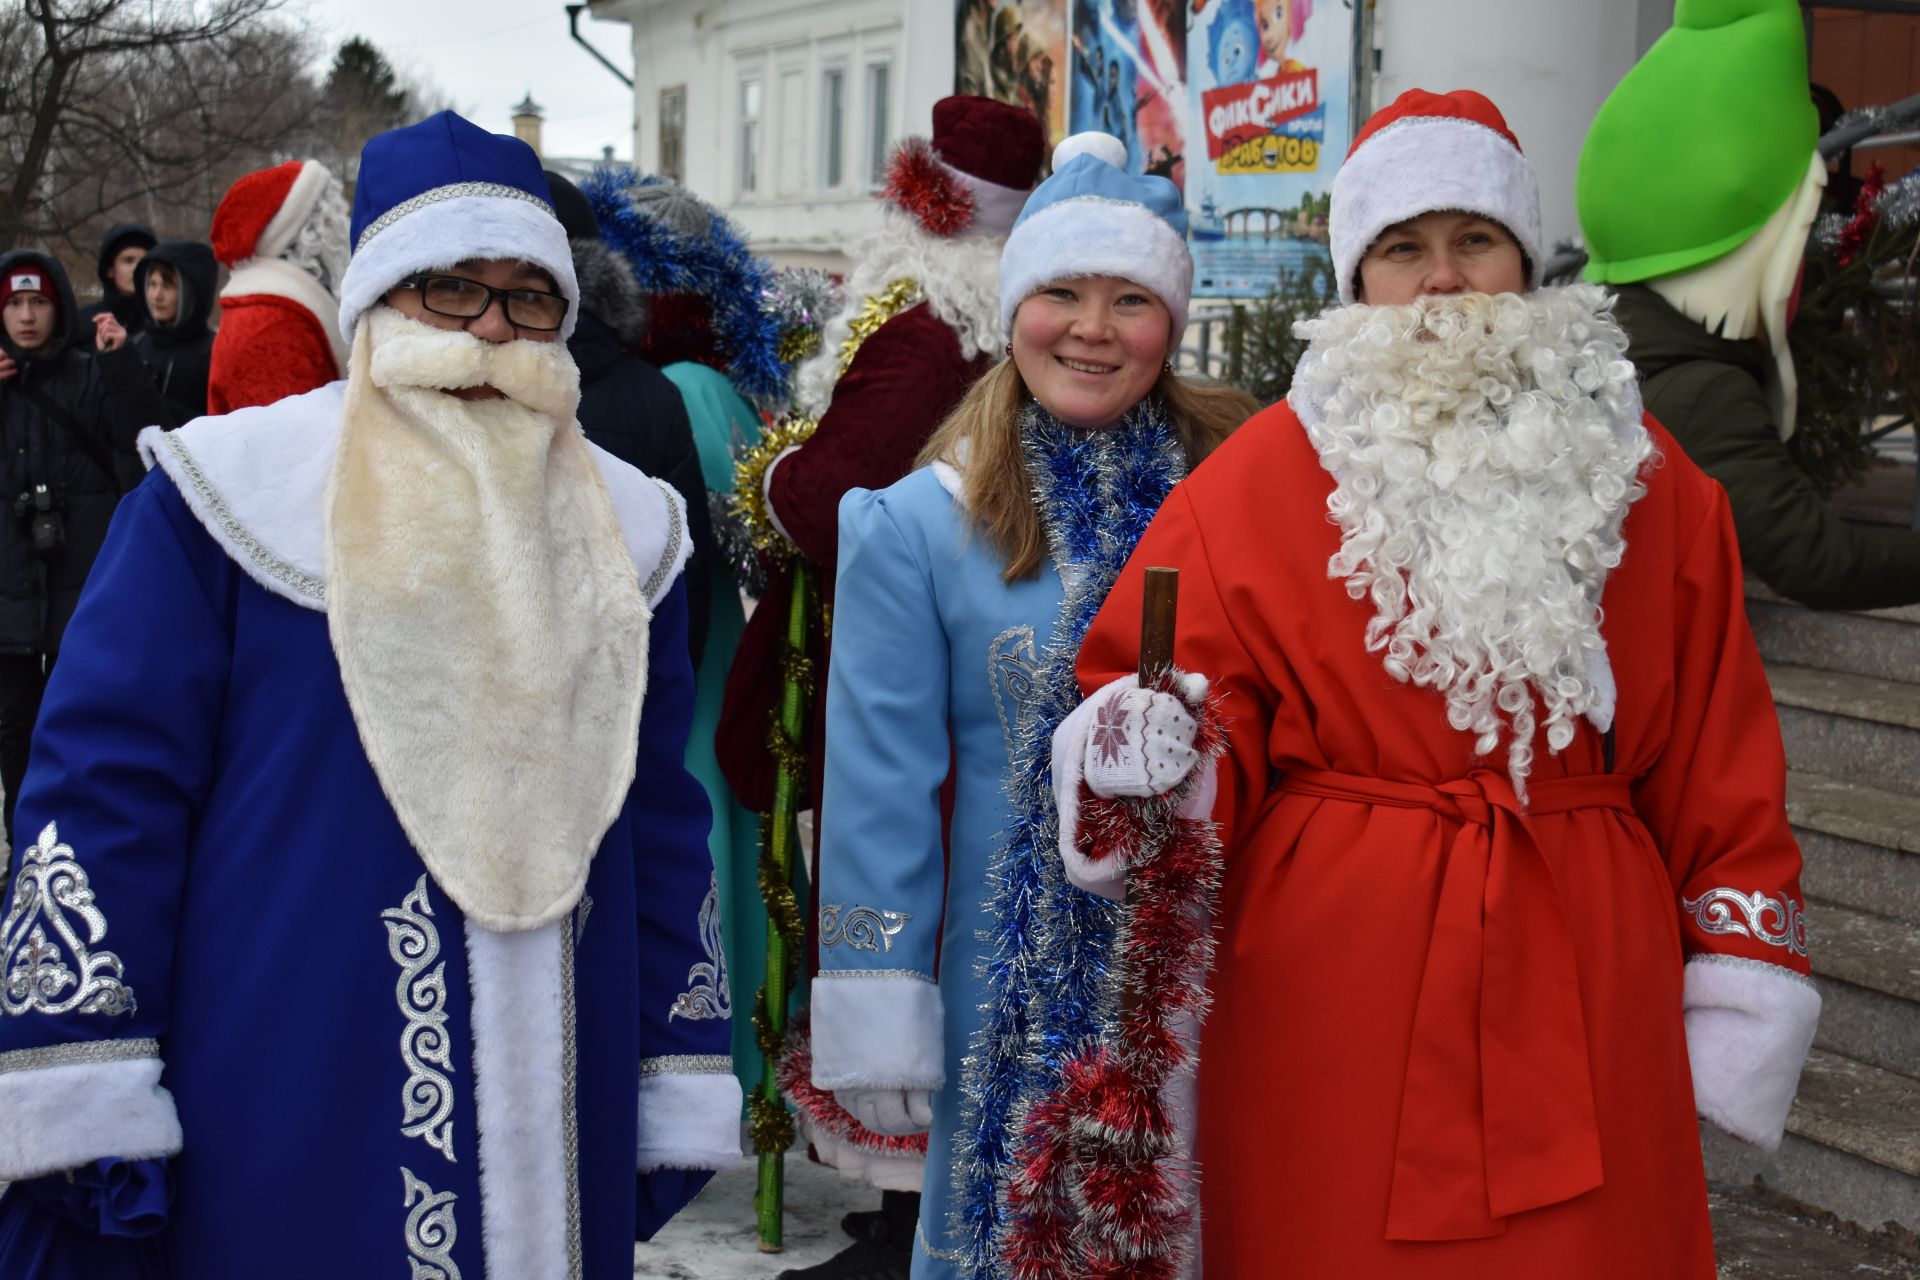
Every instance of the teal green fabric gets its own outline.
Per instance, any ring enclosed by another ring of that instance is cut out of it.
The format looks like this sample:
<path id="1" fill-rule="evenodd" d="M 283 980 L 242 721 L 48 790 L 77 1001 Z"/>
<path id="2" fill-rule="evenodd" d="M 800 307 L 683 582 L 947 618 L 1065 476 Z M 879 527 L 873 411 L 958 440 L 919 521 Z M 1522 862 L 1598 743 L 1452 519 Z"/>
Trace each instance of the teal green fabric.
<path id="1" fill-rule="evenodd" d="M 706 648 L 696 675 L 696 697 L 692 731 L 685 759 L 688 770 L 705 786 L 715 814 L 709 844 L 716 872 L 726 957 L 734 1005 L 733 1060 L 744 1091 L 750 1091 L 759 1083 L 762 1067 L 751 1021 L 754 998 L 765 972 L 767 918 L 757 884 L 758 817 L 736 803 L 717 763 L 714 742 L 726 679 L 744 627 L 745 614 L 738 588 L 722 556 L 712 559 L 713 590 Z M 691 425 L 706 489 L 713 494 L 729 495 L 733 489 L 734 449 L 754 444 L 760 436 L 761 418 L 721 372 L 700 364 L 683 361 L 662 370 L 681 393 Z"/>
<path id="2" fill-rule="evenodd" d="M 1589 255 L 1586 277 L 1597 283 L 1623 284 L 1668 276 L 1712 261 L 1743 244 L 1788 200 L 1804 177 L 1818 138 L 1817 114 L 1810 100 L 1802 13 L 1796 0 L 1679 0 L 1673 25 L 1623 78 L 1596 115 L 1580 155 L 1576 177 L 1576 200 Z"/>

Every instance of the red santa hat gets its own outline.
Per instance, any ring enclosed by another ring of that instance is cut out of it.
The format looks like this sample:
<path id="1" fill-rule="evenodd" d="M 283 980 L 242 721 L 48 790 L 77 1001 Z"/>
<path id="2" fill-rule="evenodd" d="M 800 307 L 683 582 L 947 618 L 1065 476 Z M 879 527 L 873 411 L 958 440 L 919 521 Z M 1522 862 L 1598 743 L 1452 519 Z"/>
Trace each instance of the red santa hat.
<path id="1" fill-rule="evenodd" d="M 1544 263 L 1537 177 L 1500 112 L 1485 96 L 1466 89 L 1439 95 L 1412 88 L 1370 118 L 1355 139 L 1332 184 L 1329 231 L 1341 302 L 1355 302 L 1360 261 L 1386 228 L 1433 211 L 1462 211 L 1498 222 L 1515 237 L 1527 262 L 1530 287 L 1539 286 Z"/>
<path id="2" fill-rule="evenodd" d="M 932 139 L 910 137 L 897 145 L 889 161 L 882 196 L 915 218 L 927 233 L 947 238 L 970 230 L 998 238 L 1008 235 L 1037 179 L 1047 142 L 1038 120 L 1029 110 L 980 96 L 954 94 L 934 104 Z"/>
<path id="3" fill-rule="evenodd" d="M 317 161 L 293 161 L 246 175 L 232 184 L 213 217 L 211 239 L 218 260 L 230 268 L 250 258 L 276 259 L 289 247 L 320 201 L 332 175 Z"/>

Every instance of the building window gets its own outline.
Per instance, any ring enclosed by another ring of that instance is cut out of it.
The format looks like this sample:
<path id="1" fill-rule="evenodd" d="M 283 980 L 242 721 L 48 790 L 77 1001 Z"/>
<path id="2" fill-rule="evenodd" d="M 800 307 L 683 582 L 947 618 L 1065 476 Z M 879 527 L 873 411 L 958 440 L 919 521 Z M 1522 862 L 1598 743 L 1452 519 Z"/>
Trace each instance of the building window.
<path id="1" fill-rule="evenodd" d="M 868 177 L 870 187 L 877 189 L 884 183 L 890 138 L 890 63 L 883 61 L 870 63 L 866 68 Z"/>
<path id="2" fill-rule="evenodd" d="M 762 97 L 762 84 L 758 78 L 745 78 L 740 83 L 739 160 L 738 189 L 741 195 L 752 195 L 757 189 L 759 161 Z"/>
<path id="3" fill-rule="evenodd" d="M 684 153 L 686 110 L 686 87 L 682 85 L 661 90 L 659 101 L 659 174 L 677 183 L 684 183 Z"/>
<path id="4" fill-rule="evenodd" d="M 844 178 L 844 153 L 846 73 L 845 68 L 835 67 L 824 70 L 822 88 L 822 127 L 824 154 L 822 164 L 822 189 L 835 190 L 842 186 Z"/>

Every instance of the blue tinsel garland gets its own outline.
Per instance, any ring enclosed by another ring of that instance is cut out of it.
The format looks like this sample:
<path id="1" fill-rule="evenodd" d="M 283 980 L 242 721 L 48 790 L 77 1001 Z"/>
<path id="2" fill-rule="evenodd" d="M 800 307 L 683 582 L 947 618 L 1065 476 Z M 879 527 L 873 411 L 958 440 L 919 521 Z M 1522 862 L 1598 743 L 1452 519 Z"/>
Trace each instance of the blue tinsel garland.
<path id="1" fill-rule="evenodd" d="M 708 300 L 714 337 L 729 359 L 728 378 L 743 395 L 767 408 L 785 399 L 790 367 L 780 359 L 781 342 L 787 320 L 765 304 L 773 291 L 774 271 L 768 263 L 750 253 L 724 218 L 715 213 L 708 237 L 682 237 L 660 221 L 637 210 L 630 200 L 630 192 L 662 181 L 624 166 L 600 166 L 580 186 L 592 207 L 606 243 L 626 259 L 642 288 L 651 293 L 697 293 Z"/>
<path id="2" fill-rule="evenodd" d="M 1066 1058 L 1099 1033 L 1099 995 L 1117 918 L 1117 906 L 1066 882 L 1057 851 L 1058 819 L 1052 790 L 1051 745 L 1054 730 L 1081 700 L 1073 669 L 1087 629 L 1151 519 L 1186 467 L 1178 434 L 1158 403 L 1147 399 L 1109 431 L 1071 429 L 1032 405 L 1022 421 L 1023 448 L 1054 562 L 1063 569 L 1068 588 L 1033 684 L 1033 698 L 1020 708 L 1006 787 L 1013 818 L 991 863 L 985 1016 L 963 1068 L 963 1114 L 956 1134 L 953 1175 L 957 1196 L 951 1229 L 967 1280 L 998 1280 L 1005 1185 L 1019 1110 L 1051 1089 Z"/>

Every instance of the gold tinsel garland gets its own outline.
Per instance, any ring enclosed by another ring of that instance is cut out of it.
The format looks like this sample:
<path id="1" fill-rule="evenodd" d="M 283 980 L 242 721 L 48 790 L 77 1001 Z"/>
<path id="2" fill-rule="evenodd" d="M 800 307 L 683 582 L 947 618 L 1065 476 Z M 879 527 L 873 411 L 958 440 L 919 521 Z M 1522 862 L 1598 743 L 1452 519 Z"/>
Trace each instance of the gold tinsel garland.
<path id="1" fill-rule="evenodd" d="M 859 312 L 850 323 L 848 337 L 842 341 L 839 354 L 838 373 L 844 375 L 866 339 L 899 313 L 923 300 L 920 287 L 911 277 L 894 281 L 864 300 Z"/>
<path id="2" fill-rule="evenodd" d="M 776 564 L 784 564 L 793 554 L 793 546 L 774 524 L 766 503 L 765 478 L 768 469 L 784 450 L 804 444 L 818 426 L 816 420 L 807 417 L 791 416 L 781 418 L 765 428 L 756 444 L 742 455 L 736 463 L 730 509 L 744 527 L 754 549 Z"/>

